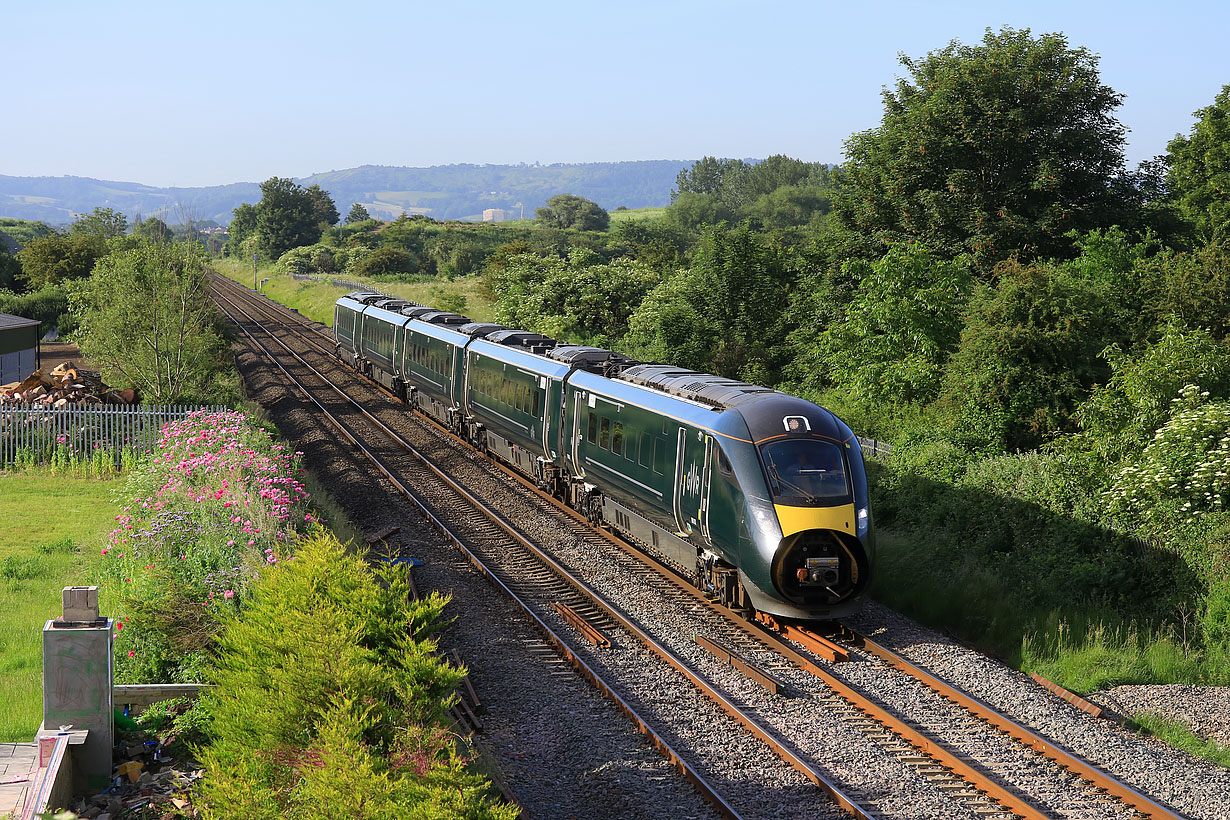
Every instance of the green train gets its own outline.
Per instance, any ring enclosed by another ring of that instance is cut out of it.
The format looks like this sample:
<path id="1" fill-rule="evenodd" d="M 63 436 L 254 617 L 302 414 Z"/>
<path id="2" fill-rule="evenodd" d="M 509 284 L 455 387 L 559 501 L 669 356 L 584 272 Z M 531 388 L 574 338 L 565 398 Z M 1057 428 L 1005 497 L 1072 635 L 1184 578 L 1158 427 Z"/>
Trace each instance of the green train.
<path id="1" fill-rule="evenodd" d="M 542 335 L 486 323 L 375 293 L 354 292 L 336 301 L 334 327 L 337 356 L 466 440 L 532 479 L 540 488 L 691 575 L 698 586 L 731 608 L 788 619 L 827 620 L 855 611 L 868 588 L 875 552 L 865 467 L 859 441 L 847 425 L 827 409 L 778 391 L 667 365 L 637 362 L 607 349 L 562 344 Z"/>

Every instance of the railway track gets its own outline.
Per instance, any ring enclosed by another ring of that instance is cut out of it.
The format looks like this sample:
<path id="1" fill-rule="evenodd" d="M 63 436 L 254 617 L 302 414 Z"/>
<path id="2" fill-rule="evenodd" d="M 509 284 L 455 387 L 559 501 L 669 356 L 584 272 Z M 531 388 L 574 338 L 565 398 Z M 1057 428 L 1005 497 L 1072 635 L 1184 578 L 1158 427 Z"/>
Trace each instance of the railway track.
<path id="1" fill-rule="evenodd" d="M 572 630 L 598 645 L 640 642 L 721 708 L 848 812 L 861 816 L 918 816 L 849 772 L 846 763 L 820 740 L 795 731 L 800 721 L 838 737 L 854 728 L 887 760 L 893 760 L 916 781 L 905 788 L 916 795 L 923 790 L 942 816 L 1009 817 L 1178 817 L 1174 812 L 979 702 L 953 703 L 965 696 L 866 639 L 852 634 L 838 637 L 836 645 L 825 637 L 779 625 L 772 632 L 709 602 L 676 573 L 617 539 L 594 531 L 576 514 L 526 485 L 517 489 L 523 500 L 510 503 L 522 515 L 553 514 L 558 535 L 576 542 L 572 559 L 550 557 L 499 512 L 482 512 L 534 558 L 509 557 L 507 547 L 495 547 L 484 557 L 504 556 L 510 594 L 537 601 L 537 618 L 555 626 L 554 638 Z M 279 341 L 306 371 L 308 355 L 324 367 L 343 370 L 332 357 L 329 338 L 292 313 L 232 283 L 219 285 L 220 302 L 245 300 L 251 313 L 238 321 L 256 324 L 255 312 L 270 316 L 302 337 L 305 348 L 298 354 Z M 491 469 L 472 453 L 458 457 L 459 443 L 439 439 L 433 423 L 410 415 L 368 381 L 369 406 L 383 406 L 380 415 L 396 415 L 398 427 L 412 426 L 434 439 L 417 458 L 444 462 L 447 470 Z M 613 573 L 595 565 L 618 556 L 619 579 L 607 585 L 637 586 L 648 592 L 621 608 L 579 581 L 565 579 L 588 563 L 591 581 Z M 391 440 L 402 436 L 370 414 L 366 418 Z M 661 611 L 689 612 L 681 634 L 677 617 L 662 618 Z M 594 661 L 597 648 L 561 650 Z M 344 368 L 351 393 L 362 382 Z M 842 653 L 854 656 L 856 663 L 831 664 Z M 491 506 L 467 493 L 472 509 Z M 534 580 L 541 592 L 531 594 L 522 584 Z M 527 489 L 537 493 L 532 504 L 524 500 Z M 456 482 L 437 469 L 437 481 Z M 756 681 L 752 692 L 738 681 Z M 336 380 L 317 372 L 322 384 Z M 635 621 L 657 625 L 643 630 Z"/>

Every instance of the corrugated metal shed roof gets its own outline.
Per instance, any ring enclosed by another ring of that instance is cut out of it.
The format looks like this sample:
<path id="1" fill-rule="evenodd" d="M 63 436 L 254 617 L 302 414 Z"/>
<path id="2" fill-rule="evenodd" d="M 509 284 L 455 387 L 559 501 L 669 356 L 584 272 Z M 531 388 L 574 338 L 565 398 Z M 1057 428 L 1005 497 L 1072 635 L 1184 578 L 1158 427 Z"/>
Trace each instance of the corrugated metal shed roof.
<path id="1" fill-rule="evenodd" d="M 0 330 L 27 327 L 40 324 L 39 320 L 30 319 L 14 315 L 4 313 L 0 313 Z"/>

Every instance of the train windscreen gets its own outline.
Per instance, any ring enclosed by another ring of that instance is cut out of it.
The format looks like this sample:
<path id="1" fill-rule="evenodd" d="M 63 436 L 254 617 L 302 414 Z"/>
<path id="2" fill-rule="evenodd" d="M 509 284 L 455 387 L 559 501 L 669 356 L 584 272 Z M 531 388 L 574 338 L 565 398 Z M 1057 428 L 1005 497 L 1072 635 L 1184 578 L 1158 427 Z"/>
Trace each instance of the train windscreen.
<path id="1" fill-rule="evenodd" d="M 829 504 L 849 499 L 851 493 L 840 447 L 833 442 L 812 438 L 779 439 L 762 447 L 761 451 L 773 494 L 777 498 L 824 504 Z"/>

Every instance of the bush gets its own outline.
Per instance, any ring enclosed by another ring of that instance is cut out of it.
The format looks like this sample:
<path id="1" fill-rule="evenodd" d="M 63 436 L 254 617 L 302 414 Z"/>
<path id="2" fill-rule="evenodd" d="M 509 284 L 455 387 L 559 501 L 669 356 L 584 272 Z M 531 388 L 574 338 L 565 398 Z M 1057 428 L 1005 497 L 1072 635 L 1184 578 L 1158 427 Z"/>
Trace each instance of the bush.
<path id="1" fill-rule="evenodd" d="M 131 472 L 126 489 L 132 501 L 117 518 L 118 525 L 103 552 L 102 580 L 120 617 L 116 642 L 118 681 L 129 683 L 197 682 L 223 612 L 241 608 L 261 565 L 277 563 L 291 553 L 300 527 L 316 520 L 307 509 L 307 494 L 299 480 L 298 455 L 275 441 L 240 412 L 211 414 L 199 413 L 165 427 L 152 459 Z"/>
<path id="2" fill-rule="evenodd" d="M 204 818 L 388 818 L 512 818 L 516 810 L 492 804 L 482 778 L 467 771 L 444 727 L 445 713 L 462 673 L 436 658 L 432 635 L 447 600 L 437 594 L 413 600 L 405 569 L 389 565 L 374 575 L 360 557 L 348 554 L 332 536 L 320 529 L 302 543 L 295 559 L 264 570 L 245 611 L 227 618 L 211 680 L 216 685 L 202 696 L 199 708 L 207 714 L 210 742 L 199 751 L 205 775 L 200 782 Z"/>
<path id="3" fill-rule="evenodd" d="M 40 323 L 39 333 L 44 334 L 62 324 L 68 316 L 68 295 L 62 286 L 48 285 L 39 290 L 21 294 L 0 290 L 0 313 L 7 313 L 31 319 L 37 319 Z"/>

